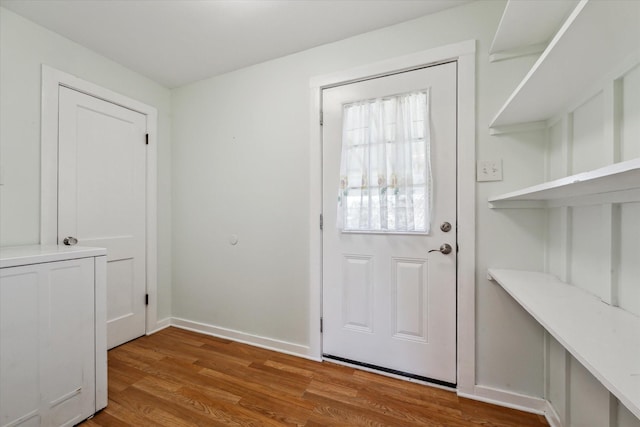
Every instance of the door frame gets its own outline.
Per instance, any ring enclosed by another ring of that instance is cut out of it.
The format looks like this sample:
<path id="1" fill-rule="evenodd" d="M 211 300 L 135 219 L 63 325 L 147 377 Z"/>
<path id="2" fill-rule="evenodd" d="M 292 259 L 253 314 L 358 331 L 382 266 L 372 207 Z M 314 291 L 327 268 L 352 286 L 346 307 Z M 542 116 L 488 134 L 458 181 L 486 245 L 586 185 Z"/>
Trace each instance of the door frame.
<path id="1" fill-rule="evenodd" d="M 475 106 L 476 40 L 468 40 L 374 63 L 310 79 L 310 171 L 309 270 L 309 358 L 322 361 L 322 339 L 320 320 L 322 313 L 322 235 L 319 225 L 319 217 L 322 212 L 322 89 L 411 70 L 447 61 L 457 61 L 458 66 L 457 77 L 457 218 L 458 225 L 457 300 L 457 338 L 457 392 L 473 394 L 475 386 L 475 167 L 475 135 L 476 129 Z"/>
<path id="2" fill-rule="evenodd" d="M 156 329 L 157 319 L 157 121 L 158 113 L 156 108 L 150 106 L 64 72 L 43 64 L 42 68 L 41 109 L 41 214 L 40 243 L 44 245 L 57 245 L 58 203 L 58 128 L 59 106 L 59 87 L 62 86 L 140 113 L 146 116 L 149 141 L 146 151 L 146 217 L 145 243 L 146 292 L 148 296 L 148 304 L 145 308 L 145 333 L 148 334 Z"/>

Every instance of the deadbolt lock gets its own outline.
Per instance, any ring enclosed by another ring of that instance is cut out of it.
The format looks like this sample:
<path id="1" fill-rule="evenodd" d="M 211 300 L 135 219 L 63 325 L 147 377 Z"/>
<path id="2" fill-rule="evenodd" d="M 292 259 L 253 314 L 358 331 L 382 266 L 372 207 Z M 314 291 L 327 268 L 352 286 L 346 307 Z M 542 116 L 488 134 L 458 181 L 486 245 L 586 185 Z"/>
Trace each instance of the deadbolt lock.
<path id="1" fill-rule="evenodd" d="M 448 222 L 443 222 L 440 227 L 441 231 L 445 232 L 449 232 L 452 228 L 451 224 Z"/>

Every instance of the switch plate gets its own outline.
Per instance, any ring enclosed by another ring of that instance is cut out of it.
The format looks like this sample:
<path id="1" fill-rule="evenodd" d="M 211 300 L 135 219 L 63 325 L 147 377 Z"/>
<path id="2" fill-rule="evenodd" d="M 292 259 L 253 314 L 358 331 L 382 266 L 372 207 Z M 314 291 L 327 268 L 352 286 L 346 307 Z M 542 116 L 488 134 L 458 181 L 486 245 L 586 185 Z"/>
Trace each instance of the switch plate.
<path id="1" fill-rule="evenodd" d="M 479 160 L 477 163 L 477 182 L 496 181 L 500 181 L 503 179 L 502 166 L 502 158 L 497 160 Z"/>

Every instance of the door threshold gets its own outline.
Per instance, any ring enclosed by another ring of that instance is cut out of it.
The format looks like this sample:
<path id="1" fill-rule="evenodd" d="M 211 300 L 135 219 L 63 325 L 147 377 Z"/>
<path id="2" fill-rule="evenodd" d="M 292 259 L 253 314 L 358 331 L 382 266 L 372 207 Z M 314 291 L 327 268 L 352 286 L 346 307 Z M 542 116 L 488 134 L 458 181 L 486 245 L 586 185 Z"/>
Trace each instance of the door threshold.
<path id="1" fill-rule="evenodd" d="M 362 370 L 387 376 L 398 379 L 443 389 L 450 391 L 457 391 L 457 384 L 409 373 L 393 369 L 366 363 L 328 354 L 323 354 L 322 358 L 334 363 Z"/>

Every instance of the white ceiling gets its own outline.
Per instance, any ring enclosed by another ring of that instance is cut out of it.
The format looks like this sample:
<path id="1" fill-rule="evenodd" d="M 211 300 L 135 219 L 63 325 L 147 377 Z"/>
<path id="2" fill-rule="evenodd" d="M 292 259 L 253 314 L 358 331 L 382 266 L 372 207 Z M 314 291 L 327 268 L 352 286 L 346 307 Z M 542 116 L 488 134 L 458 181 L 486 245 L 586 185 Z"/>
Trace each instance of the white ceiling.
<path id="1" fill-rule="evenodd" d="M 0 5 L 34 22 L 66 37 L 170 88 L 181 86 L 201 79 L 300 51 L 460 5 L 470 0 L 182 0 L 0 0 Z"/>

